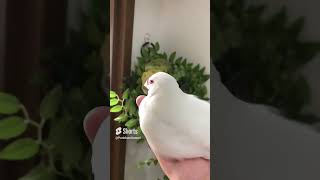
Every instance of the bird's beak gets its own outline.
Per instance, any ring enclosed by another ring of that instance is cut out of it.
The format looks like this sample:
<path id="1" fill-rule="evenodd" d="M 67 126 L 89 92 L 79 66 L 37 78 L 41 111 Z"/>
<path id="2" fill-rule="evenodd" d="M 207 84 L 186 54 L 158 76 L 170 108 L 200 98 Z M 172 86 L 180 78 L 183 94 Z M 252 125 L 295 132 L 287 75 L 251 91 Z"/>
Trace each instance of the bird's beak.
<path id="1" fill-rule="evenodd" d="M 148 80 L 144 83 L 144 88 L 145 86 L 148 90 L 149 89 L 149 85 Z"/>
<path id="2" fill-rule="evenodd" d="M 148 90 L 149 90 L 147 86 L 148 86 L 148 82 L 147 84 L 148 81 L 146 81 L 143 86 L 142 88 L 144 93 L 147 94 L 148 94 Z"/>

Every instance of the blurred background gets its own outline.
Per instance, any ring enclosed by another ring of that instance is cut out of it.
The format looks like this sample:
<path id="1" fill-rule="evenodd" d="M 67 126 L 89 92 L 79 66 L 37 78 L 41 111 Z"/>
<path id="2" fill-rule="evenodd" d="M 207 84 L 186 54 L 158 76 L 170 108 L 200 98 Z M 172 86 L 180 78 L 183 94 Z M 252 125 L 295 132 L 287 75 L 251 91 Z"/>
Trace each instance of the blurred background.
<path id="1" fill-rule="evenodd" d="M 319 123 L 320 119 L 320 87 L 319 72 L 320 65 L 319 52 L 320 48 L 319 29 L 319 12 L 317 6 L 319 2 L 315 0 L 300 1 L 294 0 L 216 0 L 211 2 L 211 55 L 213 64 L 220 73 L 222 82 L 235 97 L 222 99 L 216 94 L 219 104 L 214 105 L 213 122 L 214 164 L 215 178 L 227 180 L 240 179 L 254 180 L 285 179 L 305 179 L 314 180 L 319 179 L 320 175 L 318 170 L 320 145 Z"/>
<path id="2" fill-rule="evenodd" d="M 108 73 L 109 43 L 108 37 L 109 29 L 109 0 L 80 1 L 70 0 L 45 1 L 37 0 L 28 1 L 0 0 L 0 91 L 7 94 L 0 94 L 0 141 L 0 179 L 15 180 L 23 176 L 27 179 L 39 180 L 52 179 L 92 179 L 91 170 L 91 146 L 83 131 L 83 119 L 87 112 L 94 107 L 107 104 L 105 89 L 109 84 L 107 78 Z M 21 130 L 8 128 L 14 122 L 19 124 L 21 118 L 28 122 L 28 127 L 20 124 Z M 14 111 L 8 111 L 4 108 L 9 101 Z M 42 137 L 39 140 L 39 131 Z"/>
<path id="3" fill-rule="evenodd" d="M 270 105 L 277 108 L 283 116 L 296 121 L 318 127 L 320 120 L 320 98 L 319 94 L 320 90 L 319 72 L 320 64 L 319 57 L 320 43 L 319 24 L 317 20 L 318 15 L 316 6 L 318 2 L 310 0 L 304 3 L 293 0 L 280 1 L 266 0 L 241 0 L 237 1 L 231 0 L 223 1 L 217 0 L 212 3 L 211 23 L 212 43 L 211 49 L 212 53 L 213 61 L 221 74 L 223 82 L 235 96 L 248 102 Z"/>

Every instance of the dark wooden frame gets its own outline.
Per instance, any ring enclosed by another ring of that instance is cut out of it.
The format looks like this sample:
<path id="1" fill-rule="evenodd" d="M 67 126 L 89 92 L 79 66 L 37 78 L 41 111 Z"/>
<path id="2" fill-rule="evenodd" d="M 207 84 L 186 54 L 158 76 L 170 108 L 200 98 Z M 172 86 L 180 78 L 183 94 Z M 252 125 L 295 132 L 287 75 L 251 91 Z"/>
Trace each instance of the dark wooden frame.
<path id="1" fill-rule="evenodd" d="M 110 75 L 111 89 L 116 91 L 120 94 L 120 88 L 123 81 L 123 77 L 130 73 L 131 61 L 132 41 L 135 0 L 111 0 L 111 14 L 110 19 L 111 47 L 111 64 Z M 118 126 L 118 124 L 111 120 L 111 136 L 110 134 L 111 142 L 111 180 L 123 180 L 124 178 L 125 159 L 126 145 L 126 141 L 122 140 L 115 140 L 115 130 Z"/>
<path id="2" fill-rule="evenodd" d="M 4 62 L 5 44 L 5 34 L 6 16 L 6 0 L 0 0 L 0 90 L 3 89 L 4 73 Z"/>

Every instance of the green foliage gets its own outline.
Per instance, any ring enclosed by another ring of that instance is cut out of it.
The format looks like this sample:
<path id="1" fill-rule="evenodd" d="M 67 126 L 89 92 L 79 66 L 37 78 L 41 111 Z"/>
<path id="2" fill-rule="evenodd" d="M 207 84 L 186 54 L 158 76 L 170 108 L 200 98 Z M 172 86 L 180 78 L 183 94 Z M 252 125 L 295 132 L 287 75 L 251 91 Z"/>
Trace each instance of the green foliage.
<path id="1" fill-rule="evenodd" d="M 169 180 L 169 178 L 165 175 L 164 174 L 163 180 Z"/>
<path id="2" fill-rule="evenodd" d="M 113 113 L 118 112 L 119 112 L 124 108 L 122 106 L 118 105 L 115 106 L 110 109 L 110 112 L 115 112 Z"/>
<path id="3" fill-rule="evenodd" d="M 17 140 L 7 146 L 1 151 L 0 152 L 0 159 L 5 160 L 23 160 L 28 159 L 32 157 L 38 153 L 39 149 L 39 144 L 34 140 L 30 138 L 23 138 L 18 140 Z"/>
<path id="4" fill-rule="evenodd" d="M 250 102 L 265 104 L 273 106 L 281 110 L 282 113 L 288 117 L 309 123 L 320 120 L 304 118 L 311 115 L 302 113 L 303 107 L 309 103 L 310 97 L 309 88 L 308 84 L 300 71 L 301 67 L 312 59 L 320 49 L 320 42 L 300 41 L 300 34 L 304 25 L 304 19 L 300 17 L 291 21 L 288 20 L 286 9 L 282 8 L 271 16 L 264 15 L 265 5 L 247 5 L 244 0 L 218 0 L 212 2 L 211 23 L 214 28 L 211 29 L 212 37 L 211 55 L 216 66 L 221 73 L 223 83 L 238 97 Z"/>
<path id="5" fill-rule="evenodd" d="M 50 171 L 45 167 L 41 165 L 40 165 L 36 167 L 30 171 L 27 175 L 23 177 L 18 179 L 19 180 L 57 180 L 56 176 Z"/>
<path id="6" fill-rule="evenodd" d="M 56 114 L 58 110 L 62 96 L 62 90 L 61 86 L 58 86 L 50 91 L 43 99 L 40 105 L 40 117 L 42 118 L 49 119 L 53 118 Z"/>
<path id="7" fill-rule="evenodd" d="M 3 114 L 8 115 L 13 114 L 19 111 L 20 107 L 20 103 L 16 97 L 12 95 L 6 93 L 0 92 L 0 114 Z"/>
<path id="8" fill-rule="evenodd" d="M 117 96 L 116 92 L 112 91 L 110 91 L 110 98 L 115 98 Z"/>
<path id="9" fill-rule="evenodd" d="M 153 164 L 154 165 L 158 165 L 158 160 L 154 158 L 152 158 L 142 161 L 141 160 L 138 164 L 138 168 L 144 167 L 145 166 L 149 166 Z"/>
<path id="10" fill-rule="evenodd" d="M 16 137 L 20 135 L 25 131 L 27 127 L 27 123 L 24 120 L 24 119 L 18 116 L 10 116 L 0 120 L 0 140 L 7 140 Z"/>

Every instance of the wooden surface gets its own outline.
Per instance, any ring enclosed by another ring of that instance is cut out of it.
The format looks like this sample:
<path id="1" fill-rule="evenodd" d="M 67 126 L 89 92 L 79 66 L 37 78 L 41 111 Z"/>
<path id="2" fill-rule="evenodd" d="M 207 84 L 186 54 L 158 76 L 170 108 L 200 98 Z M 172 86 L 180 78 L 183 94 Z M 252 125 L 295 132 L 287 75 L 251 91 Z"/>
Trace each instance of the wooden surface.
<path id="1" fill-rule="evenodd" d="M 135 0 L 111 0 L 111 17 L 110 23 L 111 31 L 111 67 L 110 71 L 111 75 L 110 77 L 111 89 L 116 91 L 116 92 L 120 93 L 120 88 L 122 84 L 123 77 L 130 73 L 131 62 L 132 40 L 133 26 L 134 12 L 134 8 Z M 118 126 L 117 122 L 111 121 L 111 136 L 110 134 L 111 142 L 111 180 L 123 180 L 124 178 L 126 143 L 124 140 L 115 140 L 115 130 Z"/>
<path id="2" fill-rule="evenodd" d="M 4 72 L 4 61 L 5 43 L 5 32 L 6 14 L 6 0 L 0 0 L 0 90 L 4 89 L 3 88 Z"/>

